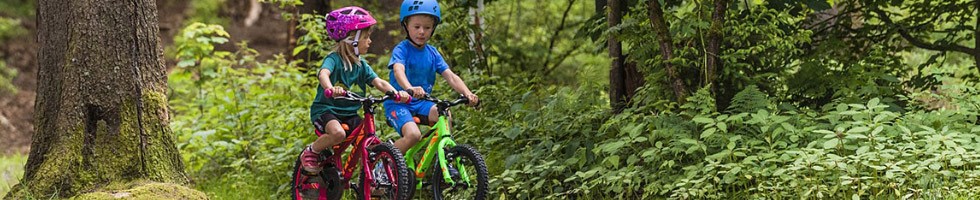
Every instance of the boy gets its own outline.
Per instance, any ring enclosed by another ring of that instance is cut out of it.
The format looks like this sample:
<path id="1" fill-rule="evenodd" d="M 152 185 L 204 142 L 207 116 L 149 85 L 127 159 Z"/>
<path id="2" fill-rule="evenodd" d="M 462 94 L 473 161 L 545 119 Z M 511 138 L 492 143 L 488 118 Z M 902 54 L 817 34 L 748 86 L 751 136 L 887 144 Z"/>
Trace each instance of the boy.
<path id="1" fill-rule="evenodd" d="M 394 47 L 388 66 L 391 71 L 389 75 L 389 83 L 397 90 L 409 91 L 417 98 L 406 105 L 387 101 L 383 104 L 389 124 L 393 126 L 402 137 L 393 144 L 404 153 L 421 139 L 421 134 L 417 124 L 413 121 L 413 116 L 418 115 L 426 116 L 427 124 L 431 124 L 438 120 L 437 108 L 433 102 L 416 99 L 423 97 L 432 91 L 436 74 L 440 74 L 456 92 L 464 95 L 469 101 L 469 106 L 475 106 L 479 101 L 478 95 L 473 94 L 461 79 L 449 69 L 448 65 L 436 48 L 425 43 L 431 38 L 436 27 L 441 21 L 440 9 L 436 0 L 404 0 L 401 6 L 400 13 L 400 22 L 407 33 L 407 38 Z"/>

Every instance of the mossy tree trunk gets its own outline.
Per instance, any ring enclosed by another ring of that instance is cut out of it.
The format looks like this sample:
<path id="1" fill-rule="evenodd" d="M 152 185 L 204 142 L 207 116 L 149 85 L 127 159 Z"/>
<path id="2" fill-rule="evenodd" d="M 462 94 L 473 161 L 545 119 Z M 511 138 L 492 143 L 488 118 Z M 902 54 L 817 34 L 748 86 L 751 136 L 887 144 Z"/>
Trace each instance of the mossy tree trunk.
<path id="1" fill-rule="evenodd" d="M 138 181 L 162 182 L 183 184 L 187 182 L 180 155 L 175 144 L 175 138 L 168 126 L 169 121 L 166 96 L 167 82 L 158 35 L 157 11 L 153 0 L 114 1 L 106 0 L 39 0 L 37 7 L 38 40 L 40 44 L 38 82 L 35 118 L 37 131 L 34 135 L 24 177 L 6 198 L 19 199 L 25 197 L 70 197 L 78 194 L 112 188 Z"/>

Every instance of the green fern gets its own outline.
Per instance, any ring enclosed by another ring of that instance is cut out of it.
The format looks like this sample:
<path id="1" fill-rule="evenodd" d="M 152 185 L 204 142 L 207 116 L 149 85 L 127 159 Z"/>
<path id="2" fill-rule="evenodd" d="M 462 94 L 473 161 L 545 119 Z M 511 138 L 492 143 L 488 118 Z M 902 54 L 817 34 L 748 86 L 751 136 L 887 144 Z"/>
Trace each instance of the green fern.
<path id="1" fill-rule="evenodd" d="M 755 85 L 750 85 L 735 95 L 731 102 L 730 106 L 726 109 L 730 113 L 748 113 L 755 112 L 760 109 L 768 109 L 771 104 L 772 104 L 765 93 L 761 92 Z"/>
<path id="2" fill-rule="evenodd" d="M 715 100 L 713 96 L 710 91 L 712 85 L 708 85 L 700 89 L 693 95 L 687 98 L 687 102 L 681 107 L 683 113 L 688 116 L 704 115 L 711 114 L 717 111 Z"/>

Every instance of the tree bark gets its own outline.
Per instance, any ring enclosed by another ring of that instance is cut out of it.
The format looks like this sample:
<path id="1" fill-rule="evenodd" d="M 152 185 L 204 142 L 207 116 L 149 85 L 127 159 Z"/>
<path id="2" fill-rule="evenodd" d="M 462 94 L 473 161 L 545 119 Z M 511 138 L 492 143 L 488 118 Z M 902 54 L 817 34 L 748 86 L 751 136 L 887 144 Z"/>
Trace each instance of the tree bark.
<path id="1" fill-rule="evenodd" d="M 175 144 L 175 138 L 168 126 L 169 118 L 167 107 L 167 77 L 159 44 L 157 11 L 153 0 L 114 1 L 104 0 L 79 0 L 73 1 L 39 0 L 37 10 L 39 53 L 38 89 L 35 108 L 36 129 L 24 176 L 7 197 L 16 199 L 27 196 L 64 198 L 114 185 L 145 181 L 183 184 L 187 182 L 182 161 Z"/>
<path id="2" fill-rule="evenodd" d="M 484 69 L 491 76 L 493 75 L 492 70 L 489 66 L 487 61 L 486 56 L 482 42 L 483 40 L 483 32 L 485 28 L 484 17 L 481 15 L 484 11 L 485 5 L 483 0 L 477 0 L 477 5 L 475 8 L 471 8 L 469 13 L 472 20 L 471 24 L 475 27 L 476 31 L 473 31 L 470 35 L 471 43 L 471 49 L 475 50 L 476 56 L 476 62 L 479 68 Z"/>
<path id="3" fill-rule="evenodd" d="M 657 38 L 664 64 L 668 77 L 669 83 L 679 103 L 682 104 L 686 101 L 687 94 L 686 85 L 680 77 L 678 72 L 673 64 L 669 63 L 673 58 L 673 41 L 669 33 L 669 24 L 665 21 L 660 3 L 656 0 L 648 1 L 648 16 L 651 22 L 651 25 Z"/>
<path id="4" fill-rule="evenodd" d="M 715 81 L 717 74 L 723 67 L 720 57 L 721 50 L 720 47 L 723 40 L 723 28 L 725 21 L 725 17 L 728 1 L 726 0 L 714 0 L 714 10 L 712 13 L 711 23 L 707 37 L 708 37 L 708 46 L 706 54 L 707 58 L 707 62 L 705 70 L 705 83 L 713 85 L 711 90 L 717 94 L 716 89 L 718 85 Z"/>
<path id="5" fill-rule="evenodd" d="M 637 62 L 625 62 L 624 64 L 625 82 L 624 86 L 626 90 L 626 97 L 627 103 L 632 102 L 637 92 L 637 89 L 641 87 L 645 84 L 644 75 L 639 70 Z M 629 54 L 621 56 L 625 59 L 629 57 Z"/>
<path id="6" fill-rule="evenodd" d="M 609 91 L 610 105 L 614 113 L 619 113 L 625 108 L 626 104 L 625 70 L 624 69 L 624 58 L 622 54 L 622 46 L 619 40 L 613 35 L 608 35 L 608 44 L 609 55 L 612 60 L 609 74 L 610 80 L 610 87 Z M 608 25 L 611 28 L 620 24 L 623 13 L 622 10 L 622 2 L 619 0 L 608 0 L 607 3 L 608 11 L 607 15 Z"/>

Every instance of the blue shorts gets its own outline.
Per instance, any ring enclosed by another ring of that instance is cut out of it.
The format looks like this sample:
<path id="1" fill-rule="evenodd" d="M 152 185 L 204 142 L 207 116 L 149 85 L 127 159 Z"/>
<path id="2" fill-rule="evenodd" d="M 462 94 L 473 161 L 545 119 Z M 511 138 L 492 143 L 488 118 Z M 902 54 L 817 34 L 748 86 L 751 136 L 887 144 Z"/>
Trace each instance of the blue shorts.
<path id="1" fill-rule="evenodd" d="M 414 100 L 407 104 L 401 103 L 396 103 L 392 100 L 388 100 L 383 103 L 386 118 L 389 125 L 393 127 L 401 136 L 402 134 L 402 127 L 409 122 L 414 122 L 413 116 L 419 115 L 427 117 L 431 108 L 436 105 L 433 102 L 424 100 Z M 428 120 L 426 117 L 424 120 Z"/>

